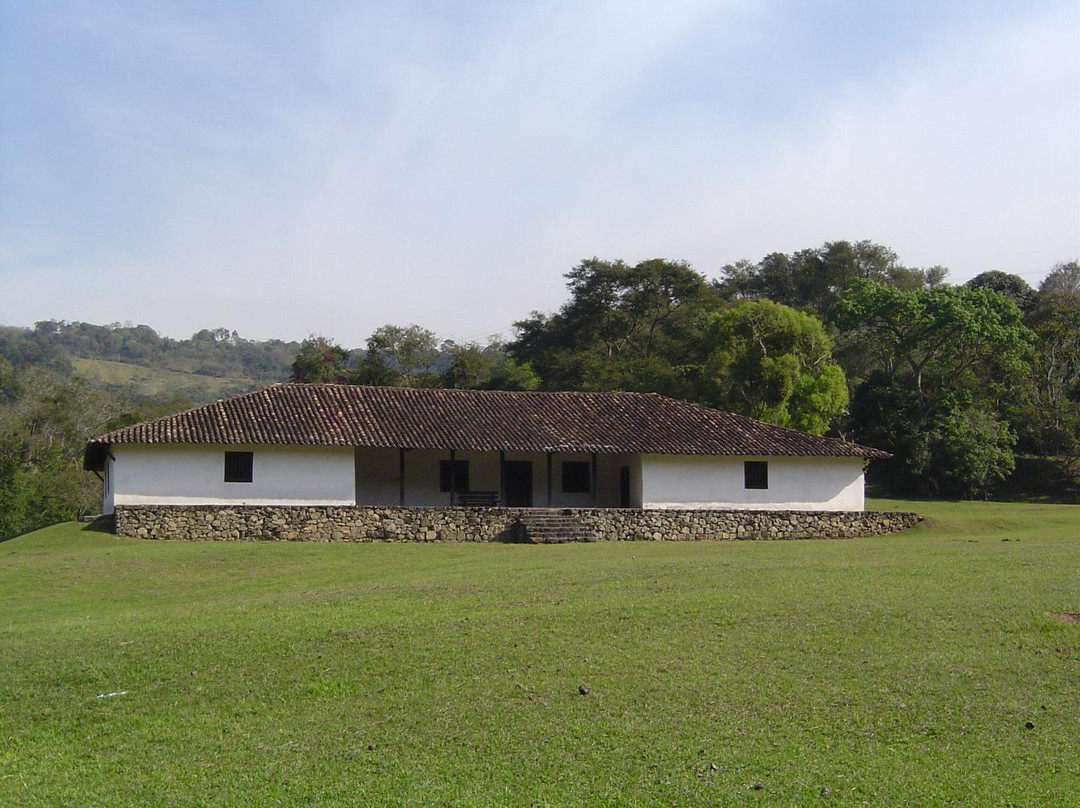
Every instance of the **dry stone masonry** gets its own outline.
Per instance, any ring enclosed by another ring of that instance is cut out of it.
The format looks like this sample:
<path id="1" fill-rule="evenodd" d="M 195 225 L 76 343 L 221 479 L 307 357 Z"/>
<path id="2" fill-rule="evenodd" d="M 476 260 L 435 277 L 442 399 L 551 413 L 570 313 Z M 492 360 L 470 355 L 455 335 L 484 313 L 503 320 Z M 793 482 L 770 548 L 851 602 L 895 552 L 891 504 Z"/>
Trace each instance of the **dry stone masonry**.
<path id="1" fill-rule="evenodd" d="M 117 535 L 151 539 L 342 542 L 410 541 L 468 542 L 515 541 L 523 539 L 522 519 L 540 509 L 463 507 L 447 508 L 293 506 L 117 506 L 115 515 Z M 555 509 L 558 513 L 574 518 L 594 540 L 620 541 L 767 540 L 856 537 L 889 534 L 915 525 L 921 517 L 911 512 L 835 512 L 801 511 L 584 509 Z"/>

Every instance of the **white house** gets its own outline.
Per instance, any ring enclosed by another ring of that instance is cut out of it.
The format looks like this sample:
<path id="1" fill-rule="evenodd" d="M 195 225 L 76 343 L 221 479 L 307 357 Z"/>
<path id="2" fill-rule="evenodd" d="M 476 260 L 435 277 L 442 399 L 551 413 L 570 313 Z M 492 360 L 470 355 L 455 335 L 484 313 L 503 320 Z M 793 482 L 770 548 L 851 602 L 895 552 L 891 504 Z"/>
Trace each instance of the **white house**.
<path id="1" fill-rule="evenodd" d="M 814 436 L 653 394 L 625 393 L 475 391 L 282 384 L 111 432 L 87 443 L 84 467 L 104 476 L 104 513 L 118 506 L 163 505 L 289 505 L 410 506 L 475 505 L 517 507 L 687 509 L 757 509 L 862 511 L 865 461 L 889 456 L 884 452 L 835 439 Z"/>

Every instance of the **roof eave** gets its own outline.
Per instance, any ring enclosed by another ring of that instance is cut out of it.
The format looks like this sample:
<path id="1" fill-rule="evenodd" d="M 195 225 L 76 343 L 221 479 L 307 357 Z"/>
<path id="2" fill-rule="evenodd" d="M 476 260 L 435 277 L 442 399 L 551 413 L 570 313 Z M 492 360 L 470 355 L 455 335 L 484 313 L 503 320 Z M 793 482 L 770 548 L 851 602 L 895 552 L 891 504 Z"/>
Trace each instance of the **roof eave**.
<path id="1" fill-rule="evenodd" d="M 88 442 L 84 451 L 83 468 L 86 471 L 101 472 L 105 470 L 108 458 L 110 454 L 111 444 L 98 440 L 92 440 Z"/>

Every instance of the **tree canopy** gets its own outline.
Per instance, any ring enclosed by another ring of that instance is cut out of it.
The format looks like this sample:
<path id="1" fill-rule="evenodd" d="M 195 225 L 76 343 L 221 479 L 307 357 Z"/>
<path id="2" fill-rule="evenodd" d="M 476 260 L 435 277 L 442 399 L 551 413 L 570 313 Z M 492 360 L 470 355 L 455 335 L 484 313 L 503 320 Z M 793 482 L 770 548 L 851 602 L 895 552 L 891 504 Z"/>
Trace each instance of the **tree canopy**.
<path id="1" fill-rule="evenodd" d="M 409 387 L 418 386 L 437 386 L 438 378 L 431 370 L 439 356 L 438 340 L 434 333 L 415 324 L 411 324 L 405 327 L 388 324 L 376 329 L 368 338 L 365 357 L 360 366 L 360 382 Z"/>
<path id="2" fill-rule="evenodd" d="M 703 383 L 707 403 L 777 425 L 799 429 L 817 435 L 825 434 L 833 419 L 846 409 L 848 397 L 844 374 L 832 357 L 832 344 L 821 321 L 812 315 L 767 300 L 742 302 L 713 316 L 706 330 L 704 343 L 707 353 Z"/>
<path id="3" fill-rule="evenodd" d="M 350 370 L 347 366 L 349 361 L 349 352 L 339 345 L 320 335 L 311 335 L 302 342 L 291 367 L 290 380 L 294 382 L 315 384 L 322 383 L 346 383 L 349 379 Z"/>
<path id="4" fill-rule="evenodd" d="M 938 266 L 927 269 L 914 269 L 901 265 L 895 251 L 866 240 L 853 243 L 846 241 L 826 242 L 822 247 L 801 250 L 792 254 L 771 253 L 755 264 L 745 260 L 723 267 L 718 288 L 727 298 L 744 299 L 767 299 L 797 308 L 809 308 L 823 318 L 827 317 L 844 291 L 858 280 L 875 280 L 898 289 L 909 290 L 935 286 L 943 282 L 948 270 Z"/>
<path id="5" fill-rule="evenodd" d="M 1055 456 L 1061 458 L 1068 472 L 1075 473 L 1080 467 L 1080 265 L 1073 261 L 1069 264 L 1059 264 L 1041 284 L 1035 302 L 1025 320 L 1035 335 L 1037 348 L 1033 353 L 1031 369 L 1031 382 L 1020 409 L 1020 436 L 1027 449 L 1043 456 Z"/>
<path id="6" fill-rule="evenodd" d="M 705 278 L 684 262 L 653 259 L 633 265 L 594 258 L 583 261 L 566 274 L 570 298 L 553 316 L 537 312 L 515 324 L 518 337 L 507 346 L 511 357 L 534 368 L 544 389 L 651 390 L 677 395 L 689 390 L 679 368 L 689 365 L 700 365 L 700 352 L 696 352 L 707 316 L 720 308 L 721 300 Z"/>
<path id="7" fill-rule="evenodd" d="M 1013 301 L 1022 313 L 1028 312 L 1037 301 L 1037 294 L 1028 283 L 1018 276 L 997 270 L 992 270 L 980 274 L 969 280 L 965 285 L 971 288 L 988 288 Z"/>
<path id="8" fill-rule="evenodd" d="M 1015 302 L 987 288 L 941 286 L 907 292 L 875 281 L 860 281 L 851 286 L 836 306 L 833 320 L 839 328 L 855 334 L 856 342 L 874 357 L 872 374 L 854 392 L 851 423 L 855 438 L 895 453 L 894 476 L 907 489 L 965 496 L 984 494 L 1012 470 L 1012 448 L 1016 437 L 1002 413 L 1004 403 L 1021 387 L 1028 374 L 1027 361 L 1035 338 L 1023 324 Z"/>

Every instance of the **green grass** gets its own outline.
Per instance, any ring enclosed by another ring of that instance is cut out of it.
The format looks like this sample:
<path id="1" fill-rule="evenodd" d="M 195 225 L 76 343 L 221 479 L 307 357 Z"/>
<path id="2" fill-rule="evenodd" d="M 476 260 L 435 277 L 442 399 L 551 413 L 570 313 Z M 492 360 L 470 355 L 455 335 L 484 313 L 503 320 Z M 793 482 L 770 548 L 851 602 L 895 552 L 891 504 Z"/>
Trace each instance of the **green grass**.
<path id="1" fill-rule="evenodd" d="M 151 398 L 181 395 L 195 402 L 207 402 L 255 389 L 260 383 L 251 379 L 231 378 L 222 378 L 98 359 L 74 358 L 72 362 L 77 375 L 93 383 L 127 393 L 140 398 Z"/>
<path id="2" fill-rule="evenodd" d="M 0 544 L 0 804 L 7 806 L 374 805 L 537 806 L 784 805 L 1075 805 L 1080 789 L 1080 625 L 1055 621 L 1049 613 L 1080 611 L 1080 508 L 1066 505 L 876 502 L 875 507 L 919 510 L 929 517 L 920 527 L 896 536 L 844 541 L 586 544 L 565 546 L 376 544 L 362 545 L 138 542 L 63 524 Z"/>

